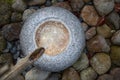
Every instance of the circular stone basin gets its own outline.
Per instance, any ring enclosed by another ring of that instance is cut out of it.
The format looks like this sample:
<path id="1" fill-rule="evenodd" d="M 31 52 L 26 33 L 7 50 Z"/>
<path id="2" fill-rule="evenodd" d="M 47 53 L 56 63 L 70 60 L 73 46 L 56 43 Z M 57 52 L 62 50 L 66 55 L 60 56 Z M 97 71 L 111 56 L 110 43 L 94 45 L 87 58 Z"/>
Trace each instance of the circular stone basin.
<path id="1" fill-rule="evenodd" d="M 67 10 L 59 7 L 45 7 L 47 8 L 43 8 L 37 11 L 28 18 L 25 22 L 21 31 L 20 38 L 20 42 L 21 48 L 24 54 L 27 55 L 32 52 L 39 47 L 44 47 L 45 49 L 45 51 L 43 55 L 35 62 L 34 63 L 35 66 L 41 69 L 54 72 L 60 71 L 65 69 L 73 64 L 80 56 L 82 51 L 83 51 L 85 44 L 85 40 L 84 33 L 79 20 L 73 14 Z"/>

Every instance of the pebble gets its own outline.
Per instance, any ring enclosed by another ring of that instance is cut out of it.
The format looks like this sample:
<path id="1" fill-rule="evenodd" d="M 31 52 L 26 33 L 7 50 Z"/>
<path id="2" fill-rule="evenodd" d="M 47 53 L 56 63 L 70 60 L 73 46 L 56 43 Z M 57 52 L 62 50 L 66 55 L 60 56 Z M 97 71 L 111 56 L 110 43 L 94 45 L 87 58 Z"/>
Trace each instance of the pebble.
<path id="1" fill-rule="evenodd" d="M 81 11 L 81 10 L 84 5 L 84 4 L 83 0 L 70 0 L 70 4 L 72 8 L 72 9 L 74 12 L 78 12 Z"/>
<path id="2" fill-rule="evenodd" d="M 32 68 L 29 72 L 27 72 L 25 76 L 25 80 L 46 80 L 50 74 L 50 72 L 40 70 L 36 68 Z"/>
<path id="3" fill-rule="evenodd" d="M 47 1 L 45 0 L 32 0 L 28 1 L 30 0 L 25 0 L 29 2 L 26 3 L 29 3 L 27 4 L 31 6 L 34 5 L 41 5 L 45 3 Z"/>
<path id="4" fill-rule="evenodd" d="M 94 70 L 100 75 L 105 73 L 110 69 L 111 65 L 111 61 L 110 56 L 105 53 L 97 53 L 91 58 L 90 63 Z"/>
<path id="5" fill-rule="evenodd" d="M 104 75 L 99 76 L 97 80 L 114 80 L 112 75 L 108 74 L 104 74 Z"/>
<path id="6" fill-rule="evenodd" d="M 4 25 L 9 23 L 10 21 L 10 19 L 9 19 L 11 15 L 11 9 L 10 5 L 6 3 L 1 3 L 0 1 L 0 27 L 2 27 Z"/>
<path id="7" fill-rule="evenodd" d="M 60 80 L 61 76 L 59 73 L 52 73 L 48 78 L 47 80 Z"/>
<path id="8" fill-rule="evenodd" d="M 25 80 L 24 76 L 20 75 L 19 75 L 15 77 L 14 80 Z"/>
<path id="9" fill-rule="evenodd" d="M 114 8 L 114 0 L 93 0 L 93 2 L 95 6 L 96 9 L 101 16 L 104 16 L 110 13 Z"/>
<path id="10" fill-rule="evenodd" d="M 106 24 L 105 24 L 101 26 L 98 26 L 97 29 L 97 34 L 98 34 L 104 37 L 105 38 L 110 38 L 112 36 L 112 32 L 110 31 L 112 31 L 110 27 Z"/>
<path id="11" fill-rule="evenodd" d="M 13 41 L 14 40 L 19 39 L 19 36 L 21 29 L 22 26 L 21 23 L 12 23 L 7 25 L 6 25 L 2 28 L 3 32 L 3 35 L 5 38 L 6 39 L 9 41 Z"/>
<path id="12" fill-rule="evenodd" d="M 91 1 L 92 0 L 82 0 L 86 3 L 87 3 Z"/>
<path id="13" fill-rule="evenodd" d="M 0 33 L 0 51 L 2 52 L 6 47 L 7 42 L 6 41 L 2 35 Z"/>
<path id="14" fill-rule="evenodd" d="M 114 80 L 120 80 L 120 68 L 116 68 L 112 70 L 111 69 L 110 74 L 113 76 Z"/>
<path id="15" fill-rule="evenodd" d="M 87 31 L 85 34 L 87 40 L 91 39 L 92 37 L 96 35 L 96 27 L 92 27 L 88 30 Z"/>
<path id="16" fill-rule="evenodd" d="M 120 46 L 111 46 L 111 50 L 110 55 L 113 65 L 114 64 L 118 66 L 120 66 Z"/>
<path id="17" fill-rule="evenodd" d="M 76 72 L 74 68 L 69 68 L 67 69 L 63 72 L 63 75 L 61 80 L 80 80 L 80 77 L 77 71 Z"/>
<path id="18" fill-rule="evenodd" d="M 15 0 L 13 4 L 12 3 L 12 8 L 16 11 L 18 11 L 23 12 L 27 7 L 26 3 L 22 0 Z"/>
<path id="19" fill-rule="evenodd" d="M 88 51 L 93 52 L 109 52 L 110 50 L 110 48 L 105 39 L 105 38 L 99 35 L 96 35 L 96 36 L 87 41 L 87 47 Z"/>
<path id="20" fill-rule="evenodd" d="M 86 53 L 82 53 L 81 57 L 73 64 L 74 69 L 77 69 L 75 70 L 80 71 L 87 68 L 89 65 L 89 61 L 87 56 Z"/>
<path id="21" fill-rule="evenodd" d="M 89 26 L 84 22 L 82 22 L 81 25 L 83 28 L 84 32 L 86 32 L 88 30 Z"/>
<path id="22" fill-rule="evenodd" d="M 23 13 L 22 20 L 25 21 L 29 16 L 35 12 L 37 11 L 34 9 L 26 9 Z"/>
<path id="23" fill-rule="evenodd" d="M 14 22 L 18 22 L 22 21 L 22 14 L 18 12 L 13 12 L 11 17 L 11 21 Z"/>
<path id="24" fill-rule="evenodd" d="M 56 7 L 61 7 L 66 9 L 70 11 L 72 11 L 72 9 L 68 2 L 59 2 L 52 5 Z"/>
<path id="25" fill-rule="evenodd" d="M 95 26 L 98 22 L 99 21 L 99 17 L 95 9 L 92 5 L 85 5 L 82 10 L 80 16 L 81 14 L 81 16 L 86 23 L 91 26 Z"/>
<path id="26" fill-rule="evenodd" d="M 106 19 L 109 24 L 110 25 L 115 29 L 120 29 L 120 18 L 118 13 L 114 12 L 110 13 L 106 18 Z"/>
<path id="27" fill-rule="evenodd" d="M 120 45 L 120 30 L 118 30 L 118 31 L 114 33 L 111 39 L 112 43 L 116 45 Z"/>
<path id="28" fill-rule="evenodd" d="M 97 73 L 92 69 L 94 68 L 89 67 L 88 68 L 80 72 L 81 80 L 95 80 L 97 77 Z"/>

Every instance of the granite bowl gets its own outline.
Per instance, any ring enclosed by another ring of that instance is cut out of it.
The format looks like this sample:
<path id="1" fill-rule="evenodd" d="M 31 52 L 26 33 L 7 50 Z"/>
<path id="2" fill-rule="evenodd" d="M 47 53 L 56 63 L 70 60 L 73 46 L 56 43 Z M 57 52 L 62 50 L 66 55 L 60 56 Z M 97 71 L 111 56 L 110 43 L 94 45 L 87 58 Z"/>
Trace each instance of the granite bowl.
<path id="1" fill-rule="evenodd" d="M 45 52 L 42 56 L 42 57 L 37 60 L 34 64 L 37 67 L 44 70 L 55 72 L 63 70 L 68 67 L 72 65 L 80 56 L 82 51 L 83 51 L 85 44 L 85 38 L 83 29 L 82 29 L 80 21 L 78 20 L 76 16 L 75 16 L 69 11 L 65 9 L 58 7 L 45 7 L 47 8 L 43 8 L 37 11 L 28 18 L 25 22 L 22 28 L 20 36 L 20 42 L 21 48 L 24 54 L 27 55 L 39 47 L 43 47 L 45 48 Z"/>

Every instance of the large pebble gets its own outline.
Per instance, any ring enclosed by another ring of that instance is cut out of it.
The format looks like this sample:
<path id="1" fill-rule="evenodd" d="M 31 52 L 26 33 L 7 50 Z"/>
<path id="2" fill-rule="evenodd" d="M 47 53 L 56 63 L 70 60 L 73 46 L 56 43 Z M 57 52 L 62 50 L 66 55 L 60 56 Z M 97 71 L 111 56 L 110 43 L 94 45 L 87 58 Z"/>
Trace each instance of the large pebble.
<path id="1" fill-rule="evenodd" d="M 2 28 L 3 32 L 3 36 L 9 41 L 12 41 L 20 38 L 19 37 L 19 36 L 21 29 L 22 26 L 21 23 L 13 23 L 11 24 L 6 25 Z"/>
<path id="2" fill-rule="evenodd" d="M 112 80 L 120 80 L 120 68 L 116 68 L 112 70 L 111 70 L 110 74 L 112 75 L 114 79 Z"/>
<path id="3" fill-rule="evenodd" d="M 83 0 L 70 0 L 70 4 L 72 8 L 73 11 L 78 11 L 79 12 L 82 8 L 84 4 Z"/>
<path id="4" fill-rule="evenodd" d="M 24 21 L 32 14 L 37 10 L 34 9 L 26 9 L 23 13 L 22 20 Z"/>
<path id="5" fill-rule="evenodd" d="M 45 3 L 47 1 L 45 0 L 28 0 L 30 1 L 26 0 L 27 1 L 29 1 L 26 3 L 29 3 L 27 4 L 31 6 L 32 5 L 41 5 Z"/>
<path id="6" fill-rule="evenodd" d="M 2 35 L 0 33 L 0 51 L 3 51 L 6 47 L 6 43 L 7 45 L 6 41 Z"/>
<path id="7" fill-rule="evenodd" d="M 112 43 L 118 45 L 120 45 L 120 30 L 116 31 L 118 32 L 115 32 L 111 39 Z"/>
<path id="8" fill-rule="evenodd" d="M 12 3 L 12 8 L 16 11 L 18 11 L 23 12 L 27 7 L 26 3 L 22 0 L 15 0 L 13 4 Z"/>
<path id="9" fill-rule="evenodd" d="M 84 6 L 84 7 L 81 12 L 81 16 L 85 22 L 91 26 L 95 26 L 98 22 L 99 21 L 99 17 L 95 9 L 92 5 L 88 5 Z"/>
<path id="10" fill-rule="evenodd" d="M 96 36 L 87 41 L 87 47 L 88 51 L 93 52 L 109 52 L 110 51 L 110 47 L 109 46 L 104 38 L 105 37 L 99 36 L 101 35 L 96 35 Z"/>
<path id="11" fill-rule="evenodd" d="M 18 22 L 22 21 L 22 14 L 18 12 L 13 12 L 11 17 L 11 21 L 14 22 Z"/>
<path id="12" fill-rule="evenodd" d="M 110 56 L 113 64 L 120 66 L 120 46 L 111 46 L 111 49 Z"/>
<path id="13" fill-rule="evenodd" d="M 84 32 L 86 32 L 87 31 L 89 27 L 86 23 L 82 22 L 81 24 L 83 28 Z"/>
<path id="14" fill-rule="evenodd" d="M 114 6 L 114 0 L 93 0 L 95 7 L 101 16 L 104 16 L 108 14 L 113 10 Z"/>
<path id="15" fill-rule="evenodd" d="M 60 80 L 61 76 L 59 73 L 52 73 L 48 78 L 47 80 Z"/>
<path id="16" fill-rule="evenodd" d="M 110 31 L 112 31 L 110 27 L 108 25 L 104 24 L 105 25 L 99 26 L 97 28 L 97 34 L 98 34 L 104 37 L 105 38 L 110 38 L 112 34 L 112 32 Z"/>
<path id="17" fill-rule="evenodd" d="M 114 28 L 116 29 L 120 29 L 120 17 L 118 13 L 114 12 L 111 13 L 106 17 L 107 21 L 109 24 L 110 25 Z"/>
<path id="18" fill-rule="evenodd" d="M 40 70 L 36 68 L 31 69 L 29 72 L 27 72 L 25 76 L 25 80 L 46 80 L 50 74 L 50 72 Z"/>
<path id="19" fill-rule="evenodd" d="M 10 21 L 10 19 L 9 19 L 11 15 L 11 6 L 9 4 L 0 2 L 0 27 L 4 25 L 9 23 Z"/>
<path id="20" fill-rule="evenodd" d="M 77 71 L 76 72 L 74 68 L 68 68 L 70 69 L 66 69 L 63 73 L 62 80 L 80 80 L 80 77 Z"/>
<path id="21" fill-rule="evenodd" d="M 94 69 L 90 67 L 80 72 L 81 80 L 95 80 L 97 77 L 97 73 L 93 70 Z"/>
<path id="22" fill-rule="evenodd" d="M 94 70 L 99 74 L 100 74 L 100 75 L 105 73 L 110 69 L 111 65 L 111 61 L 110 56 L 105 53 L 98 53 L 94 55 L 90 61 L 90 63 Z"/>
<path id="23" fill-rule="evenodd" d="M 52 5 L 56 7 L 61 7 L 66 9 L 70 11 L 72 11 L 72 9 L 68 2 L 59 2 Z"/>
<path id="24" fill-rule="evenodd" d="M 89 65 L 89 61 L 87 55 L 84 53 L 83 52 L 81 56 L 78 60 L 78 61 L 75 62 L 73 66 L 76 70 L 80 71 L 87 68 Z"/>
<path id="25" fill-rule="evenodd" d="M 86 36 L 87 41 L 88 40 L 94 36 L 96 35 L 96 27 L 91 27 L 85 34 Z"/>
<path id="26" fill-rule="evenodd" d="M 104 75 L 99 76 L 97 80 L 114 80 L 112 75 L 108 74 L 104 74 Z"/>

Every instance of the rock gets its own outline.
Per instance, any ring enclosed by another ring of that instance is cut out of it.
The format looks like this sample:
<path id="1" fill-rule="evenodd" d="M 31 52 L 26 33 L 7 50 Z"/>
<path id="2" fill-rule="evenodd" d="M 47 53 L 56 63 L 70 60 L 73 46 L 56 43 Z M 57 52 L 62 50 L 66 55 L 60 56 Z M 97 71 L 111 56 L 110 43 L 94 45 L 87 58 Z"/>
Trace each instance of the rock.
<path id="1" fill-rule="evenodd" d="M 83 28 L 84 32 L 86 32 L 87 31 L 89 26 L 87 24 L 83 22 L 81 24 Z"/>
<path id="2" fill-rule="evenodd" d="M 99 26 L 97 28 L 97 34 L 98 34 L 104 37 L 105 38 L 110 38 L 112 34 L 112 32 L 110 31 L 112 31 L 110 27 L 108 25 L 104 24 L 105 25 Z"/>
<path id="3" fill-rule="evenodd" d="M 17 12 L 13 12 L 11 17 L 11 21 L 14 22 L 18 22 L 22 21 L 22 14 Z"/>
<path id="4" fill-rule="evenodd" d="M 71 7 L 68 2 L 59 2 L 52 5 L 56 7 L 61 7 L 66 9 L 70 11 L 72 11 Z"/>
<path id="5" fill-rule="evenodd" d="M 45 0 L 29 0 L 31 1 L 26 0 L 28 4 L 28 5 L 32 6 L 33 5 L 41 5 L 45 3 L 47 1 Z"/>
<path id="6" fill-rule="evenodd" d="M 19 75 L 15 77 L 14 80 L 25 80 L 23 76 L 21 75 Z"/>
<path id="7" fill-rule="evenodd" d="M 73 65 L 73 66 L 76 70 L 80 71 L 87 68 L 89 65 L 89 61 L 87 55 L 84 53 L 82 53 L 81 57 L 77 60 L 79 61 L 76 61 Z"/>
<path id="8" fill-rule="evenodd" d="M 29 72 L 27 72 L 25 76 L 25 80 L 46 80 L 50 74 L 50 72 L 40 70 L 36 68 L 31 69 Z"/>
<path id="9" fill-rule="evenodd" d="M 100 15 L 103 16 L 104 16 L 110 13 L 114 8 L 114 0 L 93 0 L 93 4 L 94 2 L 95 7 Z"/>
<path id="10" fill-rule="evenodd" d="M 98 35 L 96 35 L 96 36 L 87 41 L 87 47 L 88 51 L 93 52 L 109 52 L 110 50 L 110 48 L 106 41 L 102 36 Z"/>
<path id="11" fill-rule="evenodd" d="M 80 14 L 83 19 L 87 24 L 91 26 L 95 26 L 98 22 L 99 21 L 99 17 L 95 9 L 92 5 L 85 5 L 81 12 L 81 14 Z"/>
<path id="12" fill-rule="evenodd" d="M 61 76 L 59 73 L 52 73 L 47 80 L 60 80 Z"/>
<path id="13" fill-rule="evenodd" d="M 6 47 L 6 43 L 7 45 L 6 41 L 2 35 L 0 33 L 0 49 L 1 53 Z"/>
<path id="14" fill-rule="evenodd" d="M 22 26 L 21 23 L 13 23 L 11 24 L 6 25 L 2 28 L 3 32 L 3 36 L 9 41 L 12 41 L 20 38 L 19 37 L 19 36 L 21 29 Z"/>
<path id="15" fill-rule="evenodd" d="M 12 8 L 16 11 L 18 11 L 23 12 L 27 7 L 26 3 L 22 0 L 15 0 L 13 4 L 12 3 Z"/>
<path id="16" fill-rule="evenodd" d="M 10 21 L 10 19 L 9 19 L 11 15 L 11 6 L 10 5 L 6 3 L 0 2 L 0 27 L 4 25 L 9 23 Z"/>
<path id="17" fill-rule="evenodd" d="M 5 54 L 1 54 L 0 57 L 0 64 L 5 64 L 3 63 L 12 64 L 13 59 L 12 61 L 12 55 L 9 53 L 3 53 Z"/>
<path id="18" fill-rule="evenodd" d="M 95 80 L 97 77 L 97 73 L 90 67 L 80 72 L 81 80 Z"/>
<path id="19" fill-rule="evenodd" d="M 110 74 L 113 76 L 114 80 L 120 80 L 120 68 L 116 68 L 112 70 L 111 70 Z"/>
<path id="20" fill-rule="evenodd" d="M 85 33 L 86 37 L 87 41 L 88 40 L 94 36 L 96 35 L 96 27 L 93 27 L 91 28 Z"/>
<path id="21" fill-rule="evenodd" d="M 97 80 L 114 80 L 112 75 L 106 74 L 99 76 Z"/>
<path id="22" fill-rule="evenodd" d="M 120 30 L 116 31 L 118 32 L 115 32 L 111 39 L 112 43 L 118 45 L 120 45 Z"/>
<path id="23" fill-rule="evenodd" d="M 76 72 L 74 68 L 68 68 L 70 69 L 66 69 L 63 73 L 62 80 L 80 80 L 80 77 L 78 73 L 77 74 L 77 70 Z"/>
<path id="24" fill-rule="evenodd" d="M 76 12 L 77 10 L 79 12 L 82 8 L 84 4 L 83 0 L 70 0 L 70 4 L 72 8 L 72 10 Z"/>
<path id="25" fill-rule="evenodd" d="M 105 53 L 98 53 L 94 55 L 90 61 L 90 63 L 94 70 L 100 75 L 105 73 L 110 69 L 111 65 L 111 61 L 110 56 L 109 56 Z"/>
<path id="26" fill-rule="evenodd" d="M 116 29 L 120 29 L 120 18 L 118 13 L 114 12 L 111 13 L 106 17 L 107 21 L 109 24 L 110 25 L 114 27 Z"/>
<path id="27" fill-rule="evenodd" d="M 91 1 L 92 0 L 82 0 L 86 3 L 87 3 Z"/>
<path id="28" fill-rule="evenodd" d="M 37 10 L 34 9 L 26 9 L 23 14 L 22 19 L 24 21 L 32 14 Z"/>
<path id="29" fill-rule="evenodd" d="M 114 64 L 118 66 L 120 66 L 120 47 L 118 46 L 111 46 L 111 50 L 110 55 L 113 65 Z"/>

